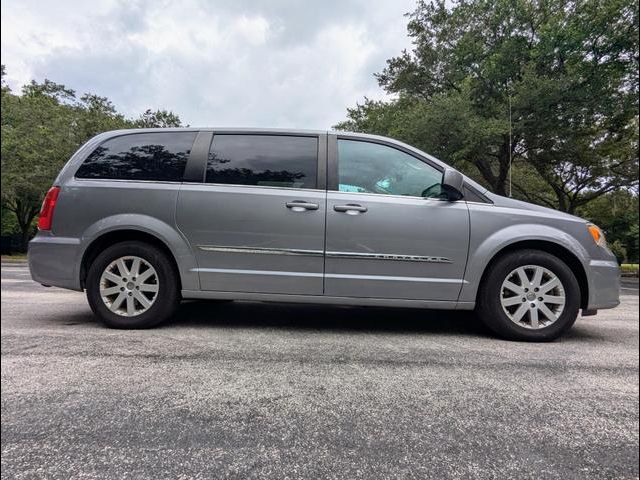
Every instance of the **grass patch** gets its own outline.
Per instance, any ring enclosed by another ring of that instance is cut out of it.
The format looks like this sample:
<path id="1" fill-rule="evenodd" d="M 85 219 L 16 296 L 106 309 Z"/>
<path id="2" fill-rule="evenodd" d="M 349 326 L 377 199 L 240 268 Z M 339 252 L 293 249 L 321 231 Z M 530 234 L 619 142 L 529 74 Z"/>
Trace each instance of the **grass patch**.
<path id="1" fill-rule="evenodd" d="M 10 255 L 2 255 L 1 257 L 1 261 L 10 263 L 11 262 L 19 262 L 26 261 L 27 259 L 27 254 L 14 254 Z"/>
<path id="2" fill-rule="evenodd" d="M 639 272 L 639 264 L 622 264 L 620 267 L 622 274 L 633 276 L 638 276 Z"/>

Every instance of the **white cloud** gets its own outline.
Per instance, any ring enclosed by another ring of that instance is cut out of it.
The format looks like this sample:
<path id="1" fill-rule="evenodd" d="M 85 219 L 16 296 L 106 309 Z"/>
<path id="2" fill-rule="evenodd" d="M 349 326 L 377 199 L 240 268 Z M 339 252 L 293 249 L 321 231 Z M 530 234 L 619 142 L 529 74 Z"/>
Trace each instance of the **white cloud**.
<path id="1" fill-rule="evenodd" d="M 244 15 L 234 20 L 232 27 L 232 31 L 234 31 L 243 39 L 252 45 L 261 45 L 266 42 L 270 26 L 268 20 L 260 16 L 248 17 Z"/>
<path id="2" fill-rule="evenodd" d="M 32 0 L 14 1 L 2 1 L 1 49 L 9 83 L 15 90 L 32 78 L 42 81 L 45 77 L 77 90 L 107 96 L 126 114 L 134 116 L 148 108 L 167 108 L 177 112 L 187 124 L 215 126 L 269 126 L 311 128 L 327 128 L 344 118 L 347 109 L 365 96 L 380 98 L 384 95 L 371 75 L 383 68 L 387 59 L 409 46 L 403 14 L 413 8 L 413 1 L 371 2 L 364 0 L 317 2 L 258 1 L 212 2 L 192 0 L 178 2 L 158 1 L 53 2 L 43 4 Z"/>

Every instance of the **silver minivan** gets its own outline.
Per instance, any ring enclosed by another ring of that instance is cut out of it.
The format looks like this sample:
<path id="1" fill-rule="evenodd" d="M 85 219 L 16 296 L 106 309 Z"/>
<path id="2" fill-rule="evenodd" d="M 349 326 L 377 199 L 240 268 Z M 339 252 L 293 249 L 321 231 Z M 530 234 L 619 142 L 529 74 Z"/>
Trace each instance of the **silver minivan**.
<path id="1" fill-rule="evenodd" d="M 29 264 L 33 279 L 41 283 L 86 292 L 91 309 L 111 328 L 141 328 L 156 325 L 171 316 L 182 299 L 219 299 L 474 310 L 490 329 L 504 338 L 542 341 L 556 338 L 572 327 L 581 308 L 583 316 L 619 305 L 619 268 L 598 227 L 574 216 L 494 194 L 437 159 L 413 147 L 388 138 L 344 132 L 185 128 L 124 130 L 99 134 L 80 148 L 62 169 L 43 202 L 38 233 L 29 245 Z"/>

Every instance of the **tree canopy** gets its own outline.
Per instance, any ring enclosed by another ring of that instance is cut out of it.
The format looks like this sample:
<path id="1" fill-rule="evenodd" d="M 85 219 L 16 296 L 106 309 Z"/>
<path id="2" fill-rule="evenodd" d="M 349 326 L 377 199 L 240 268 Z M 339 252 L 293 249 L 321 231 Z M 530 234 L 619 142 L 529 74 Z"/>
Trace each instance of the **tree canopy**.
<path id="1" fill-rule="evenodd" d="M 380 86 L 398 98 L 389 102 L 375 102 L 365 99 L 364 103 L 348 110 L 348 119 L 336 128 L 388 134 L 411 142 L 458 165 L 498 194 L 506 194 L 511 157 L 518 163 L 526 163 L 527 176 L 515 180 L 522 183 L 535 173 L 548 189 L 544 193 L 520 187 L 520 193 L 530 200 L 553 204 L 562 210 L 572 212 L 597 197 L 620 188 L 638 188 L 638 2 L 618 0 L 599 1 L 463 0 L 448 6 L 442 1 L 428 3 L 420 0 L 415 11 L 409 15 L 408 31 L 414 47 L 389 60 L 385 69 L 376 75 Z"/>

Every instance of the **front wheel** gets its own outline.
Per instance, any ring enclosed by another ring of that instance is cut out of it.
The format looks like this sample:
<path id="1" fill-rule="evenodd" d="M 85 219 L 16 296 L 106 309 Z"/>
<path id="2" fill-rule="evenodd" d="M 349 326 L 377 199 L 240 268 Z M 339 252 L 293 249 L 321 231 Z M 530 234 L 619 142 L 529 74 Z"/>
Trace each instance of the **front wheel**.
<path id="1" fill-rule="evenodd" d="M 478 296 L 477 312 L 484 323 L 493 331 L 501 337 L 514 340 L 537 341 L 550 341 L 556 339 L 571 328 L 577 317 L 580 304 L 580 289 L 574 274 L 568 266 L 558 258 L 546 252 L 535 250 L 522 250 L 506 254 L 495 262 L 485 277 Z"/>
<path id="2" fill-rule="evenodd" d="M 179 302 L 178 284 L 175 269 L 166 254 L 156 247 L 146 243 L 134 241 L 128 241 L 113 245 L 105 250 L 94 260 L 89 269 L 86 284 L 86 290 L 88 301 L 94 313 L 108 326 L 114 328 L 146 328 L 154 326 L 169 318 L 174 312 Z"/>

